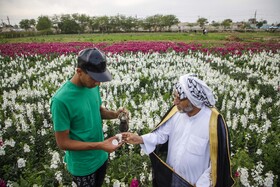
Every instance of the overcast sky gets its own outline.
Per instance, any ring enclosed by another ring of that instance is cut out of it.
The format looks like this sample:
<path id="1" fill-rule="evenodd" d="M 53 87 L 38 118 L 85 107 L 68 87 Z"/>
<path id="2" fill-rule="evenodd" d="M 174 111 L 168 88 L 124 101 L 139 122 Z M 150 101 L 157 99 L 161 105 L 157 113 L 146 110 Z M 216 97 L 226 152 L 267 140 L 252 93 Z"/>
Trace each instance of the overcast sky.
<path id="1" fill-rule="evenodd" d="M 199 17 L 207 18 L 209 22 L 216 21 L 222 21 L 225 19 L 231 19 L 235 22 L 240 21 L 247 21 L 251 18 L 254 18 L 255 14 L 258 21 L 262 20 L 266 20 L 270 23 L 280 23 L 280 0 L 0 0 L 0 21 L 2 22 L 8 23 L 7 17 L 8 17 L 11 25 L 17 24 L 23 19 L 36 19 L 41 15 L 50 17 L 54 15 L 69 14 L 77 13 L 81 14 L 85 14 L 89 16 L 115 16 L 118 14 L 140 18 L 144 18 L 158 14 L 166 15 L 171 14 L 175 15 L 181 22 L 196 22 Z"/>

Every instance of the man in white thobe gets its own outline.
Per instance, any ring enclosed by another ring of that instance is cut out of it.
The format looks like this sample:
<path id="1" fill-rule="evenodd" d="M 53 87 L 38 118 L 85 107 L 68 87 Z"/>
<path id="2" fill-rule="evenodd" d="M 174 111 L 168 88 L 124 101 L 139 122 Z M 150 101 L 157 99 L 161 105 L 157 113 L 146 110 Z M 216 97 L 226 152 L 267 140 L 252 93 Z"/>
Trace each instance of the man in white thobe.
<path id="1" fill-rule="evenodd" d="M 152 132 L 141 136 L 131 133 L 124 133 L 123 136 L 124 140 L 128 143 L 135 144 L 139 144 L 146 154 L 150 154 L 156 149 L 157 145 L 168 142 L 168 149 L 166 162 L 168 166 L 166 167 L 171 167 L 173 172 L 185 181 L 186 186 L 206 187 L 215 186 L 222 186 L 224 187 L 231 186 L 234 182 L 231 176 L 229 157 L 229 149 L 227 129 L 226 125 L 223 122 L 221 115 L 217 115 L 213 123 L 213 118 L 212 114 L 215 103 L 215 99 L 211 90 L 203 81 L 192 75 L 185 75 L 180 77 L 179 82 L 175 84 L 174 95 L 174 105 L 172 114 L 164 121 Z M 220 139 L 219 134 L 215 136 L 211 135 L 211 129 L 215 128 L 214 133 L 219 131 L 217 125 L 218 124 L 222 127 L 220 132 L 225 137 Z M 217 146 L 224 154 L 219 156 L 227 158 L 220 160 L 216 148 Z M 163 186 L 182 186 L 182 183 L 174 183 L 174 178 L 172 183 Z M 154 186 L 160 186 L 159 182 L 154 182 Z M 211 142 L 215 142 L 216 146 L 211 146 Z M 211 159 L 213 158 L 218 161 L 214 163 Z M 215 168 L 210 167 L 213 162 L 215 166 Z M 214 175 L 210 174 L 214 171 Z M 221 173 L 221 172 L 226 173 L 226 175 Z M 225 170 L 223 171 L 216 171 L 218 170 Z M 212 123 L 212 126 L 208 124 Z"/>

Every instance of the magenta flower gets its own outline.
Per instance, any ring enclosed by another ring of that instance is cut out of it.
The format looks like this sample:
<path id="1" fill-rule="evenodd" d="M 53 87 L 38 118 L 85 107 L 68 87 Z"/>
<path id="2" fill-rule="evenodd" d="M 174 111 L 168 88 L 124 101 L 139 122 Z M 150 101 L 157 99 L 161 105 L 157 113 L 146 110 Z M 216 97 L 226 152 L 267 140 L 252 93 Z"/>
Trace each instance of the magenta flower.
<path id="1" fill-rule="evenodd" d="M 139 187 L 139 183 L 137 179 L 135 178 L 133 179 L 132 180 L 130 186 L 131 187 Z"/>
<path id="2" fill-rule="evenodd" d="M 234 175 L 236 178 L 240 177 L 240 174 L 237 170 Z"/>
<path id="3" fill-rule="evenodd" d="M 0 187 L 6 187 L 6 184 L 4 180 L 0 178 Z"/>
<path id="4" fill-rule="evenodd" d="M 4 56 L 15 57 L 16 55 L 21 56 L 46 55 L 66 55 L 72 53 L 77 54 L 81 50 L 85 48 L 93 47 L 97 47 L 105 52 L 116 53 L 120 54 L 123 53 L 134 53 L 138 52 L 147 53 L 154 52 L 165 53 L 171 51 L 187 53 L 191 51 L 194 52 L 201 51 L 199 52 L 226 55 L 241 55 L 246 52 L 251 51 L 249 52 L 255 53 L 263 51 L 270 51 L 274 53 L 280 49 L 280 43 L 241 43 L 237 42 L 233 43 L 227 43 L 220 47 L 204 47 L 200 44 L 195 44 L 180 42 L 167 42 L 159 41 L 161 42 L 141 41 L 129 41 L 127 42 L 120 42 L 111 44 L 102 42 L 102 43 L 79 42 L 59 43 L 16 43 L 0 44 L 0 55 Z"/>

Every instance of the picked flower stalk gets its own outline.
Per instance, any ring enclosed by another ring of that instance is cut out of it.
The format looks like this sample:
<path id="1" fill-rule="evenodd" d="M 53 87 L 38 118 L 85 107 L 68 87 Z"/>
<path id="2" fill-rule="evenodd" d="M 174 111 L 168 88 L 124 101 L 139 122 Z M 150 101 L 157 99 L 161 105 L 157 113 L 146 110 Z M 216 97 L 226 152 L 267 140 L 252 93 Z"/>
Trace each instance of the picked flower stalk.
<path id="1" fill-rule="evenodd" d="M 116 134 L 115 137 L 116 135 L 117 139 L 114 139 L 112 142 L 113 145 L 117 145 L 122 142 L 122 134 Z"/>
<path id="2" fill-rule="evenodd" d="M 119 128 L 120 132 L 127 132 L 129 127 L 128 124 L 129 118 L 128 113 L 122 112 L 121 112 L 118 117 L 120 121 L 120 123 Z"/>
<path id="3" fill-rule="evenodd" d="M 116 136 L 119 143 L 123 142 L 122 141 L 122 134 L 118 134 L 114 135 Z"/>

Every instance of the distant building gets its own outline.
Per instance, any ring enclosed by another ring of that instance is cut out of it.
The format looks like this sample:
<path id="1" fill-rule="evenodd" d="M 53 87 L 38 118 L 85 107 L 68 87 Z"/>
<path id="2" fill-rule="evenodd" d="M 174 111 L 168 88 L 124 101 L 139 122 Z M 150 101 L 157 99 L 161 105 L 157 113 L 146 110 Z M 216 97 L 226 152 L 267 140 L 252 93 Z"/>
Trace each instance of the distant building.
<path id="1" fill-rule="evenodd" d="M 176 32 L 191 32 L 202 31 L 202 28 L 196 23 L 180 22 L 182 23 L 179 23 L 175 25 L 171 26 L 171 31 Z"/>
<path id="2" fill-rule="evenodd" d="M 9 32 L 13 31 L 14 27 L 11 25 L 2 24 L 4 25 L 0 27 L 1 30 L 0 31 L 3 32 Z"/>

